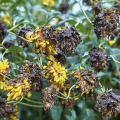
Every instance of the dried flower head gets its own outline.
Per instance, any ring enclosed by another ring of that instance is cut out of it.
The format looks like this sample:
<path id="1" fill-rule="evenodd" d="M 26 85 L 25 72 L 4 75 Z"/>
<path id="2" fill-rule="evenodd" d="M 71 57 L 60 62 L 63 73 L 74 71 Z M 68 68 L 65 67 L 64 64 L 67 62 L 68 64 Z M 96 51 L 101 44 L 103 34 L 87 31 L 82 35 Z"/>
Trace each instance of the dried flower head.
<path id="1" fill-rule="evenodd" d="M 99 79 L 96 74 L 93 73 L 93 72 L 86 69 L 81 69 L 81 71 L 77 72 L 76 71 L 72 71 L 73 75 L 73 76 L 77 78 L 76 84 L 76 88 L 78 88 L 78 89 L 82 96 L 83 95 L 88 96 L 88 97 L 92 97 L 93 95 L 93 88 L 96 87 L 100 87 L 99 82 L 100 77 Z"/>
<path id="2" fill-rule="evenodd" d="M 60 4 L 59 9 L 60 12 L 64 14 L 66 14 L 69 7 L 68 0 Z"/>
<path id="3" fill-rule="evenodd" d="M 86 5 L 91 5 L 91 3 L 92 5 L 91 0 L 84 0 L 81 2 L 88 4 Z"/>
<path id="4" fill-rule="evenodd" d="M 114 10 L 104 9 L 103 13 L 100 13 L 97 15 L 96 16 L 93 22 L 92 22 L 94 27 L 94 31 L 99 41 L 100 37 L 102 40 L 103 38 L 108 36 L 108 40 L 110 36 L 114 36 L 115 30 L 116 32 L 117 24 L 119 21 L 119 14 L 118 9 L 114 9 L 116 8 L 112 9 Z"/>
<path id="5" fill-rule="evenodd" d="M 78 44 L 82 41 L 80 37 L 80 35 L 75 28 L 75 26 L 71 26 L 70 28 L 66 27 L 66 28 L 62 30 L 58 30 L 57 36 L 58 42 L 58 48 L 64 53 L 68 55 L 70 55 L 76 48 Z"/>
<path id="6" fill-rule="evenodd" d="M 89 52 L 88 60 L 90 60 L 90 64 L 92 68 L 93 66 L 95 70 L 98 71 L 106 69 L 106 66 L 110 63 L 108 62 L 112 59 L 108 59 L 107 53 L 101 49 L 97 47 L 94 46 Z"/>
<path id="7" fill-rule="evenodd" d="M 9 80 L 9 81 L 6 86 L 5 91 L 9 91 L 8 95 L 7 93 L 8 98 L 7 96 L 7 101 L 9 101 L 15 99 L 17 100 L 15 101 L 20 101 L 18 100 L 23 99 L 23 96 L 31 89 L 30 82 L 31 84 L 31 80 L 29 78 L 28 74 L 24 73 L 25 74 L 21 74 L 17 75 L 14 79 Z"/>
<path id="8" fill-rule="evenodd" d="M 63 65 L 58 62 L 54 61 L 48 61 L 47 64 L 47 66 L 42 67 L 47 70 L 46 71 L 44 75 L 43 76 L 43 77 L 48 79 L 48 80 L 51 84 L 52 85 L 58 90 L 62 88 L 64 84 L 66 79 L 67 79 L 67 74 L 66 76 L 67 71 Z"/>
<path id="9" fill-rule="evenodd" d="M 20 28 L 15 31 L 16 34 L 19 35 L 15 38 L 18 40 L 18 45 L 22 45 L 24 49 L 24 47 L 30 47 L 30 42 L 28 42 L 19 37 L 18 36 L 20 36 L 24 38 L 25 38 L 26 34 L 29 32 L 31 32 L 32 28 L 30 26 L 26 26 L 21 28 Z"/>
<path id="10" fill-rule="evenodd" d="M 27 39 L 31 42 L 35 43 L 35 51 L 36 55 L 38 53 L 44 52 L 45 55 L 49 58 L 51 54 L 51 52 L 55 52 L 53 53 L 57 54 L 57 48 L 56 50 L 57 40 L 56 35 L 56 31 L 52 26 L 50 27 L 37 27 L 35 31 L 32 33 L 33 32 L 29 32 L 26 36 Z"/>
<path id="11" fill-rule="evenodd" d="M 57 50 L 57 54 L 52 53 L 54 59 L 52 60 L 57 60 L 55 61 L 62 63 L 60 64 L 65 64 L 66 60 L 66 56 L 58 47 Z"/>
<path id="12" fill-rule="evenodd" d="M 51 7 L 54 6 L 55 2 L 54 0 L 42 0 L 42 2 L 43 4 Z"/>
<path id="13" fill-rule="evenodd" d="M 117 115 L 119 112 L 119 106 L 118 102 L 120 101 L 120 96 L 117 95 L 112 92 L 113 91 L 106 90 L 105 92 L 97 96 L 96 103 L 94 109 L 100 113 L 103 118 L 104 116 L 104 118 L 108 116 L 108 117 L 112 115 L 114 116 L 118 116 Z"/>
<path id="14" fill-rule="evenodd" d="M 31 85 L 31 90 L 37 91 L 41 91 L 42 87 L 42 76 L 41 71 L 38 65 L 34 63 L 27 60 L 24 61 L 25 65 L 26 66 L 21 65 L 19 68 L 20 73 L 22 74 L 27 73 L 29 77 L 30 80 L 31 78 L 31 84 L 30 87 Z"/>
<path id="15" fill-rule="evenodd" d="M 0 88 L 2 91 L 5 87 L 7 83 L 7 79 L 5 76 L 7 76 L 8 77 L 12 76 L 10 74 L 10 68 L 13 66 L 9 63 L 7 63 L 7 58 L 6 60 L 2 61 L 4 62 L 0 61 L 0 72 L 2 75 L 0 75 Z M 3 75 L 4 75 L 5 75 L 4 77 Z"/>
<path id="16" fill-rule="evenodd" d="M 93 12 L 95 15 L 99 14 L 102 10 L 101 3 L 100 5 L 101 0 L 93 0 L 92 7 Z"/>
<path id="17" fill-rule="evenodd" d="M 120 15 L 120 4 L 118 2 L 120 2 L 120 0 L 116 0 L 116 2 L 114 2 L 114 6 L 115 6 L 115 8 L 117 8 L 119 12 L 119 15 Z M 117 2 L 117 1 L 119 1 Z"/>
<path id="18" fill-rule="evenodd" d="M 14 41 L 6 41 L 3 43 L 4 47 L 8 49 L 9 47 L 14 46 Z"/>
<path id="19" fill-rule="evenodd" d="M 43 89 L 41 94 L 41 98 L 44 108 L 45 111 L 50 110 L 52 110 L 53 105 L 56 103 L 57 93 L 58 95 L 57 89 L 52 86 L 49 87 L 44 89 Z"/>
<path id="20" fill-rule="evenodd" d="M 3 39 L 8 35 L 6 26 L 4 24 L 1 20 L 0 22 L 0 43 L 2 43 Z"/>
<path id="21" fill-rule="evenodd" d="M 17 106 L 15 106 L 12 104 L 6 104 L 6 100 L 4 98 L 0 98 L 0 119 L 7 118 L 13 120 L 19 120 L 16 115 L 17 114 L 18 114 L 17 110 Z"/>
<path id="22" fill-rule="evenodd" d="M 75 103 L 75 100 L 73 99 L 62 99 L 60 98 L 59 100 L 61 105 L 65 106 L 64 107 L 69 109 L 70 107 L 72 109 Z M 70 79 L 68 79 L 65 81 L 64 88 L 63 88 L 59 91 L 62 92 L 64 95 L 68 96 L 68 93 L 71 86 Z M 71 89 L 70 93 L 70 97 L 75 97 L 75 94 L 73 89 Z M 61 96 L 60 94 L 59 96 Z M 63 97 L 63 96 L 62 95 L 62 97 Z"/>

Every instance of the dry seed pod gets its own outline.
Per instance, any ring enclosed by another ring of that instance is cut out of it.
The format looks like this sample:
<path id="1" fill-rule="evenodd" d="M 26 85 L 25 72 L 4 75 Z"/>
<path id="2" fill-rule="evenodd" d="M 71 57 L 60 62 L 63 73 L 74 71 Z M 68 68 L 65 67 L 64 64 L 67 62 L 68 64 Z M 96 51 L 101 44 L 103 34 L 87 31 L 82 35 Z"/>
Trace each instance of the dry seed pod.
<path id="1" fill-rule="evenodd" d="M 93 66 L 95 70 L 98 71 L 106 69 L 106 66 L 110 63 L 108 62 L 112 59 L 108 59 L 107 53 L 101 49 L 97 47 L 94 46 L 89 52 L 88 60 L 90 60 L 90 64 L 92 68 Z"/>
<path id="2" fill-rule="evenodd" d="M 82 41 L 80 35 L 75 28 L 75 26 L 71 26 L 70 28 L 66 27 L 66 28 L 62 30 L 58 30 L 57 33 L 58 47 L 62 52 L 68 55 L 72 54 L 72 53 L 76 48 L 78 44 Z"/>
<path id="3" fill-rule="evenodd" d="M 18 41 L 18 45 L 22 45 L 24 49 L 24 47 L 30 47 L 30 42 L 28 42 L 19 37 L 18 36 L 20 36 L 24 38 L 25 38 L 25 37 L 27 33 L 32 31 L 32 28 L 28 26 L 25 26 L 25 27 L 17 29 L 17 30 L 14 32 L 18 35 L 16 38 Z"/>
<path id="4" fill-rule="evenodd" d="M 58 95 L 57 89 L 52 86 L 49 87 L 44 89 L 43 89 L 41 94 L 41 98 L 44 108 L 45 111 L 52 110 L 53 105 L 56 103 L 57 93 Z"/>
<path id="5" fill-rule="evenodd" d="M 103 118 L 104 116 L 104 118 L 108 116 L 108 117 L 112 115 L 114 116 L 118 116 L 117 115 L 119 112 L 119 106 L 118 102 L 120 101 L 120 96 L 117 95 L 112 92 L 113 91 L 106 90 L 105 92 L 97 96 L 96 103 L 94 109 L 100 113 Z"/>
<path id="6" fill-rule="evenodd" d="M 99 88 L 97 87 L 100 87 L 99 82 L 100 77 L 99 79 L 96 74 L 93 73 L 93 72 L 86 69 L 81 69 L 81 71 L 77 72 L 76 71 L 72 71 L 73 75 L 73 76 L 77 78 L 76 84 L 76 88 L 78 88 L 79 92 L 86 97 L 86 96 L 91 97 L 93 96 L 93 88 L 95 87 Z"/>
<path id="7" fill-rule="evenodd" d="M 109 37 L 114 36 L 116 35 L 114 35 L 115 33 L 117 28 L 117 24 L 119 21 L 119 14 L 118 9 L 114 9 L 116 8 L 112 9 L 114 10 L 104 9 L 103 13 L 98 13 L 100 14 L 96 15 L 94 21 L 92 22 L 94 27 L 94 31 L 96 35 L 98 40 L 101 38 L 102 40 L 103 38 L 108 36 L 108 38 L 109 40 Z"/>

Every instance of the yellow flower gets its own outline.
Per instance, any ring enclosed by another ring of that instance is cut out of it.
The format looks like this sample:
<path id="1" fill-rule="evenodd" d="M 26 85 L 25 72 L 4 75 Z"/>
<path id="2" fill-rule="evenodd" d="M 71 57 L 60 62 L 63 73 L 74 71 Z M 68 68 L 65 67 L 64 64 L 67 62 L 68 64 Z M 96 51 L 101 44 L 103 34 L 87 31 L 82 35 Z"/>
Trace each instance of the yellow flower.
<path id="1" fill-rule="evenodd" d="M 2 61 L 4 62 L 0 61 L 0 73 L 3 73 L 1 74 L 6 73 L 7 68 L 9 68 L 9 66 L 7 62 L 7 58 L 6 60 Z"/>
<path id="2" fill-rule="evenodd" d="M 43 4 L 51 7 L 52 6 L 54 6 L 55 2 L 54 0 L 42 0 L 42 2 Z"/>
<path id="3" fill-rule="evenodd" d="M 5 89 L 7 91 L 8 91 L 10 92 L 6 95 L 8 96 L 7 101 L 9 101 L 15 99 L 16 99 L 16 101 L 20 100 L 20 97 L 22 101 L 24 95 L 29 91 L 30 87 L 29 83 L 28 82 L 28 78 L 25 78 L 25 80 L 24 78 L 22 82 L 20 81 L 21 82 L 17 81 L 19 82 L 15 84 L 17 85 L 10 85 L 9 82 Z"/>
<path id="4" fill-rule="evenodd" d="M 10 20 L 11 16 L 9 14 L 5 14 L 3 17 L 3 22 L 6 23 Z"/>
<path id="5" fill-rule="evenodd" d="M 116 42 L 114 40 L 110 40 L 108 41 L 110 45 L 112 45 Z"/>
<path id="6" fill-rule="evenodd" d="M 60 62 L 52 61 L 48 61 L 47 66 L 42 67 L 47 70 L 46 71 L 44 75 L 43 76 L 43 77 L 48 79 L 51 84 L 58 90 L 62 88 L 64 85 L 66 78 L 67 80 L 67 74 L 66 76 L 67 71 L 64 66 L 59 63 Z"/>
<path id="7" fill-rule="evenodd" d="M 32 93 L 30 92 L 28 92 L 27 96 L 29 99 L 32 95 Z"/>

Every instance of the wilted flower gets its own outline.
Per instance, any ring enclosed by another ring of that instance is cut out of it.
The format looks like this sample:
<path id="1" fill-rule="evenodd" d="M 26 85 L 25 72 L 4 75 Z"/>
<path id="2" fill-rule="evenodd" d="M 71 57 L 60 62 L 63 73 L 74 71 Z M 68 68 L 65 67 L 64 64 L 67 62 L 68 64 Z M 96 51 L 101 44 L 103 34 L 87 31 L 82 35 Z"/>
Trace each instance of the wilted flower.
<path id="1" fill-rule="evenodd" d="M 68 1 L 70 0 L 68 0 L 60 4 L 59 9 L 60 12 L 64 14 L 68 12 L 67 11 L 69 7 Z"/>
<path id="2" fill-rule="evenodd" d="M 73 76 L 77 78 L 76 84 L 76 88 L 78 88 L 78 89 L 82 96 L 83 95 L 88 96 L 88 97 L 92 97 L 93 95 L 93 88 L 96 87 L 100 87 L 99 82 L 100 77 L 99 79 L 96 74 L 93 73 L 93 72 L 86 69 L 80 69 L 82 70 L 78 72 L 76 71 L 72 71 L 73 75 Z"/>
<path id="3" fill-rule="evenodd" d="M 59 63 L 60 62 L 52 61 L 48 61 L 47 64 L 47 66 L 42 67 L 47 70 L 46 71 L 44 75 L 43 76 L 43 77 L 48 79 L 51 84 L 57 89 L 58 89 L 58 90 L 62 88 L 64 84 L 66 79 L 67 79 L 67 74 L 66 76 L 67 71 L 64 66 Z"/>
<path id="4" fill-rule="evenodd" d="M 5 90 L 10 92 L 7 94 L 8 98 L 7 96 L 7 101 L 9 101 L 15 99 L 17 100 L 15 101 L 17 101 L 23 98 L 23 96 L 31 89 L 30 82 L 31 84 L 31 80 L 29 78 L 28 74 L 24 73 L 25 74 L 21 74 L 17 75 L 14 79 L 9 80 L 9 81 L 6 86 Z"/>
<path id="5" fill-rule="evenodd" d="M 8 35 L 6 26 L 4 25 L 2 21 L 0 21 L 0 43 L 2 43 L 3 39 Z"/>
<path id="6" fill-rule="evenodd" d="M 42 3 L 45 5 L 52 7 L 55 3 L 55 1 L 53 0 L 42 0 Z"/>
<path id="7" fill-rule="evenodd" d="M 93 0 L 92 7 L 92 9 L 95 15 L 99 14 L 102 10 L 101 3 L 100 4 L 101 0 Z"/>
<path id="8" fill-rule="evenodd" d="M 117 8 L 119 12 L 119 16 L 120 14 L 120 4 L 116 1 L 119 1 L 120 3 L 120 0 L 116 0 L 114 3 L 115 8 Z"/>
<path id="9" fill-rule="evenodd" d="M 102 40 L 103 38 L 108 36 L 108 40 L 110 36 L 114 36 L 115 31 L 116 33 L 117 24 L 119 21 L 119 14 L 118 9 L 114 9 L 116 8 L 112 9 L 114 10 L 104 9 L 104 12 L 102 13 L 100 13 L 97 15 L 96 16 L 93 22 L 92 22 L 94 27 L 94 31 L 99 41 L 100 37 Z"/>
<path id="10" fill-rule="evenodd" d="M 20 73 L 22 74 L 27 73 L 29 77 L 29 79 L 31 80 L 31 84 L 30 82 L 31 86 L 30 84 L 31 87 L 31 90 L 37 91 L 41 91 L 42 87 L 42 76 L 41 71 L 38 65 L 34 63 L 27 60 L 24 61 L 25 65 L 26 66 L 21 65 L 19 68 Z"/>
<path id="11" fill-rule="evenodd" d="M 70 28 L 66 27 L 66 28 L 62 30 L 58 30 L 57 36 L 58 44 L 58 48 L 64 53 L 68 55 L 70 55 L 76 48 L 78 44 L 82 41 L 80 37 L 80 35 L 75 28 L 75 26 L 71 26 Z"/>
<path id="12" fill-rule="evenodd" d="M 96 111 L 98 111 L 101 115 L 101 116 L 105 118 L 105 117 L 109 116 L 108 117 L 112 115 L 114 116 L 118 116 L 117 115 L 119 112 L 119 106 L 118 102 L 120 101 L 120 96 L 117 95 L 112 92 L 113 91 L 106 90 L 105 92 L 97 96 L 95 107 L 94 107 Z"/>
<path id="13" fill-rule="evenodd" d="M 30 47 L 30 42 L 28 42 L 19 37 L 18 36 L 20 36 L 24 38 L 25 38 L 26 34 L 29 32 L 31 32 L 32 28 L 30 26 L 26 26 L 24 27 L 23 27 L 19 29 L 18 29 L 15 31 L 17 35 L 19 35 L 15 38 L 18 40 L 18 45 L 22 45 L 24 47 Z"/>
<path id="14" fill-rule="evenodd" d="M 110 63 L 108 62 L 112 59 L 108 59 L 107 53 L 101 49 L 94 46 L 89 52 L 88 60 L 90 60 L 90 64 L 92 68 L 93 66 L 95 70 L 98 71 L 106 69 L 106 66 Z"/>
<path id="15" fill-rule="evenodd" d="M 0 73 L 2 73 L 3 75 L 1 75 L 0 76 L 0 89 L 4 89 L 7 83 L 7 79 L 5 76 L 7 76 L 8 77 L 12 76 L 10 74 L 10 68 L 12 67 L 10 63 L 7 63 L 7 58 L 6 60 L 2 61 L 4 62 L 0 61 Z M 4 77 L 3 74 L 4 75 L 5 75 Z"/>
<path id="16" fill-rule="evenodd" d="M 31 42 L 35 43 L 35 51 L 36 55 L 38 53 L 44 52 L 45 55 L 49 58 L 51 56 L 51 52 L 55 52 L 53 53 L 57 54 L 56 43 L 57 45 L 56 30 L 53 29 L 53 27 L 37 27 L 35 31 L 32 33 L 33 32 L 29 32 L 26 36 L 27 39 Z"/>
<path id="17" fill-rule="evenodd" d="M 49 87 L 44 89 L 43 89 L 41 94 L 41 98 L 44 108 L 45 111 L 50 110 L 52 110 L 53 105 L 56 103 L 57 93 L 58 95 L 57 89 L 52 86 Z"/>
<path id="18" fill-rule="evenodd" d="M 75 105 L 75 100 L 73 99 L 68 99 L 70 98 L 66 99 L 61 99 L 60 97 L 59 101 L 60 99 L 60 104 L 64 106 L 64 107 L 69 109 L 70 107 L 72 110 L 74 103 Z M 70 79 L 67 79 L 65 82 L 64 87 L 59 91 L 61 92 L 65 95 L 68 96 L 68 93 L 71 86 L 70 81 Z M 73 89 L 71 89 L 70 96 L 71 97 L 75 97 L 75 94 Z M 60 94 L 60 96 L 61 96 L 61 95 Z M 63 97 L 63 96 L 62 95 L 62 97 Z"/>
<path id="19" fill-rule="evenodd" d="M 5 14 L 3 17 L 3 22 L 6 23 L 10 20 L 11 16 L 9 14 Z"/>
<path id="20" fill-rule="evenodd" d="M 17 106 L 15 106 L 12 104 L 7 104 L 5 99 L 4 98 L 0 98 L 0 119 L 7 118 L 13 120 L 19 120 L 16 115 L 17 114 L 18 114 L 17 110 Z"/>

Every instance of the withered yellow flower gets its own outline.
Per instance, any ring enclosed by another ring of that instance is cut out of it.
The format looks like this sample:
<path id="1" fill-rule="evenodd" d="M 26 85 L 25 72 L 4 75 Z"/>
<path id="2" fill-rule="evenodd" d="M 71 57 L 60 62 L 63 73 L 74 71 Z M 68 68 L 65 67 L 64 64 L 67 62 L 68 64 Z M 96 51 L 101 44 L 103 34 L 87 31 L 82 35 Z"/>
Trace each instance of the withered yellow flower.
<path id="1" fill-rule="evenodd" d="M 64 66 L 59 63 L 60 62 L 52 61 L 48 61 L 47 66 L 42 67 L 47 70 L 46 71 L 44 75 L 43 76 L 43 77 L 48 79 L 51 84 L 58 90 L 62 88 L 64 84 L 66 79 L 68 78 L 66 74 L 67 72 L 67 71 Z"/>
<path id="2" fill-rule="evenodd" d="M 10 20 L 11 16 L 9 14 L 5 14 L 3 17 L 3 22 L 6 23 Z"/>
<path id="3" fill-rule="evenodd" d="M 54 0 L 42 0 L 42 2 L 43 4 L 51 7 L 54 6 L 55 2 Z"/>

